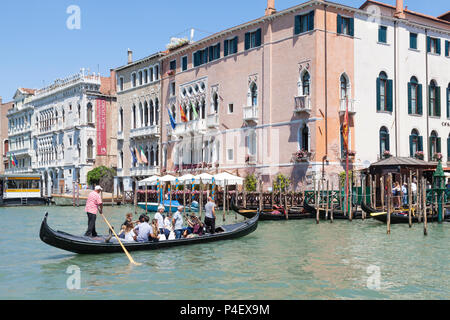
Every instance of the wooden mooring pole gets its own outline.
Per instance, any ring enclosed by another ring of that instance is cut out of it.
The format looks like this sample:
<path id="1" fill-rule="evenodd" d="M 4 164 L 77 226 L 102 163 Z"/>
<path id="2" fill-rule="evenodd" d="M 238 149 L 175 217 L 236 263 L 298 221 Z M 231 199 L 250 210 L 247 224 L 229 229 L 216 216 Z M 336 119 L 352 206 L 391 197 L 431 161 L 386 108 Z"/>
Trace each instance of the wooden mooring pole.
<path id="1" fill-rule="evenodd" d="M 389 189 L 388 188 L 387 197 L 387 234 L 390 235 L 391 233 L 391 217 L 392 199 L 392 192 L 388 192 L 391 190 Z M 387 185 L 390 186 L 392 185 L 392 175 L 393 174 L 389 173 L 387 181 Z"/>
<path id="2" fill-rule="evenodd" d="M 423 210 L 424 228 L 424 234 L 425 236 L 428 235 L 427 220 L 427 215 L 426 196 L 426 180 L 423 176 L 422 178 L 422 192 Z"/>

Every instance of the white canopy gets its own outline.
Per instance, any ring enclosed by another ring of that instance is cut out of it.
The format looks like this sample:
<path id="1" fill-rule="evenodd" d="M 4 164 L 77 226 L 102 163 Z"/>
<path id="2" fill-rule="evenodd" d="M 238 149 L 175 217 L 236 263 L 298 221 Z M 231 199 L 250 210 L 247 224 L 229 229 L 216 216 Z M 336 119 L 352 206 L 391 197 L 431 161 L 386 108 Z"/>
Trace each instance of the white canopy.
<path id="1" fill-rule="evenodd" d="M 156 183 L 158 179 L 162 179 L 158 176 L 154 176 L 147 178 L 143 180 L 138 183 L 139 186 L 145 186 L 152 185 L 156 184 Z"/>
<path id="2" fill-rule="evenodd" d="M 199 184 L 201 178 L 202 183 L 206 184 L 211 183 L 212 183 L 213 176 L 207 173 L 203 173 L 194 177 L 194 182 L 195 184 Z"/>
<path id="3" fill-rule="evenodd" d="M 177 178 L 171 175 L 168 175 L 164 176 L 161 178 L 160 179 L 161 182 L 171 182 L 169 183 L 175 182 Z"/>
<path id="4" fill-rule="evenodd" d="M 195 179 L 194 175 L 190 174 L 185 174 L 187 175 L 184 175 L 178 178 L 179 182 L 181 183 L 186 182 L 186 184 L 188 184 L 192 183 L 192 179 L 194 178 Z"/>
<path id="5" fill-rule="evenodd" d="M 243 185 L 244 181 L 244 179 L 240 177 L 233 175 L 227 172 L 223 172 L 214 176 L 217 185 L 224 186 L 226 182 L 227 185 L 233 185 L 237 184 L 239 185 Z"/>

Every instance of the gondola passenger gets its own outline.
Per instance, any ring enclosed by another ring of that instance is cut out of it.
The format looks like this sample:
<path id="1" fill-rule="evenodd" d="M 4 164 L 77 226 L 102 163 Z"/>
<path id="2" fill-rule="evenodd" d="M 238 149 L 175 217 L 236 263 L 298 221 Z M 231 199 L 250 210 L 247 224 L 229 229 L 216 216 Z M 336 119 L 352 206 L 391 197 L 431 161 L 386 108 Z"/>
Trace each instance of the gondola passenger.
<path id="1" fill-rule="evenodd" d="M 169 240 L 171 232 L 173 232 L 172 215 L 173 214 L 169 211 L 167 216 L 165 217 L 164 222 L 164 233 L 166 240 Z"/>
<path id="2" fill-rule="evenodd" d="M 137 234 L 137 239 L 135 239 L 139 242 L 145 242 L 149 241 L 149 236 L 152 230 L 151 226 L 148 223 L 149 219 L 146 215 L 141 215 L 139 219 L 139 225 L 134 228 L 135 233 Z"/>
<path id="3" fill-rule="evenodd" d="M 159 233 L 162 234 L 164 234 L 164 219 L 163 214 L 165 210 L 165 207 L 162 205 L 161 204 L 158 208 L 158 210 L 154 217 L 158 222 Z"/>
<path id="4" fill-rule="evenodd" d="M 180 239 L 181 238 L 184 231 L 183 226 L 184 222 L 183 219 L 182 214 L 181 214 L 184 208 L 183 206 L 179 206 L 177 211 L 174 215 L 172 221 L 176 239 Z"/>
<path id="5" fill-rule="evenodd" d="M 149 235 L 149 241 L 154 242 L 158 242 L 160 238 L 159 234 L 158 221 L 159 220 L 153 219 L 152 222 L 151 227 L 151 231 Z"/>

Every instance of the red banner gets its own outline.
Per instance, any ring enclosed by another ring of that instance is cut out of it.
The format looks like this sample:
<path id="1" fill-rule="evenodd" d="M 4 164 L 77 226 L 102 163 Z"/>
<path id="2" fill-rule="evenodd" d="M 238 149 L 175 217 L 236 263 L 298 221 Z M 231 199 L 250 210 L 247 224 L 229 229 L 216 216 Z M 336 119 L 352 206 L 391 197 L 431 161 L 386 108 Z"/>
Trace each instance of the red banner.
<path id="1" fill-rule="evenodd" d="M 97 135 L 97 155 L 102 156 L 106 156 L 107 154 L 107 149 L 106 126 L 106 102 L 105 100 L 97 99 L 96 121 Z"/>

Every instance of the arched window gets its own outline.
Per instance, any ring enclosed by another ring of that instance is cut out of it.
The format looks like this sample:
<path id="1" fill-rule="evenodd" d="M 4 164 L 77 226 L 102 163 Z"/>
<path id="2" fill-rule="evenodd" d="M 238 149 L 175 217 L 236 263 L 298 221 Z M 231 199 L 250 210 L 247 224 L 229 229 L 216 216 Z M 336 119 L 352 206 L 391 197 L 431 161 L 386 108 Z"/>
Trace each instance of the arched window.
<path id="1" fill-rule="evenodd" d="M 93 143 L 92 139 L 88 139 L 87 144 L 87 158 L 89 159 L 93 159 L 94 152 Z"/>
<path id="2" fill-rule="evenodd" d="M 188 121 L 190 121 L 194 120 L 193 114 L 193 110 L 194 106 L 192 104 L 189 106 L 189 110 Z"/>
<path id="3" fill-rule="evenodd" d="M 87 120 L 88 124 L 90 124 L 94 123 L 93 114 L 93 108 L 91 103 L 88 103 L 87 108 Z M 64 110 L 63 112 L 63 117 L 64 115 Z"/>
<path id="4" fill-rule="evenodd" d="M 305 96 L 309 96 L 310 94 L 310 77 L 309 73 L 305 71 L 302 76 L 301 80 L 302 86 L 302 95 Z"/>
<path id="5" fill-rule="evenodd" d="M 202 100 L 201 109 L 201 118 L 204 119 L 206 118 L 206 103 L 205 99 Z"/>
<path id="6" fill-rule="evenodd" d="M 123 108 L 121 107 L 119 111 L 119 131 L 122 132 L 123 132 Z"/>
<path id="7" fill-rule="evenodd" d="M 81 119 L 81 106 L 79 103 L 77 108 L 78 112 L 78 118 Z M 55 119 L 57 119 L 58 115 L 57 111 L 55 111 Z"/>
<path id="8" fill-rule="evenodd" d="M 159 123 L 159 116 L 160 112 L 159 107 L 159 101 L 156 97 L 155 102 L 155 125 L 158 125 Z"/>
<path id="9" fill-rule="evenodd" d="M 377 111 L 382 111 L 393 112 L 393 81 L 389 79 L 385 72 L 381 72 L 377 80 Z"/>
<path id="10" fill-rule="evenodd" d="M 150 156 L 150 162 L 151 166 L 155 166 L 155 158 L 153 146 L 151 147 Z"/>
<path id="11" fill-rule="evenodd" d="M 144 125 L 144 115 L 142 103 L 139 103 L 139 119 L 140 117 L 139 121 L 140 127 L 143 127 Z"/>
<path id="12" fill-rule="evenodd" d="M 132 87 L 136 87 L 136 73 L 133 73 L 131 76 L 132 83 Z"/>
<path id="13" fill-rule="evenodd" d="M 422 115 L 422 85 L 419 84 L 417 78 L 413 76 L 408 84 L 408 114 Z"/>
<path id="14" fill-rule="evenodd" d="M 147 84 L 148 82 L 148 71 L 146 68 L 144 71 L 144 76 L 143 74 L 144 79 L 144 83 Z"/>
<path id="15" fill-rule="evenodd" d="M 417 152 L 422 151 L 423 151 L 423 137 L 419 136 L 419 134 L 418 130 L 414 129 L 413 129 L 410 136 L 410 157 L 417 157 Z"/>
<path id="16" fill-rule="evenodd" d="M 300 126 L 299 131 L 299 149 L 305 151 L 309 152 L 309 129 L 307 125 L 305 124 L 302 126 Z"/>
<path id="17" fill-rule="evenodd" d="M 436 131 L 432 131 L 430 137 L 430 142 L 429 140 L 430 148 L 429 146 L 430 154 L 429 153 L 430 161 L 434 156 L 436 154 L 441 152 L 441 140 L 438 136 L 437 132 Z"/>
<path id="18" fill-rule="evenodd" d="M 143 83 L 143 75 L 142 71 L 139 71 L 138 75 L 139 81 L 139 85 L 142 85 Z"/>
<path id="19" fill-rule="evenodd" d="M 154 125 L 155 124 L 154 121 L 155 120 L 154 117 L 155 119 L 154 112 L 154 108 L 153 101 L 150 101 L 150 125 Z"/>
<path id="20" fill-rule="evenodd" d="M 385 127 L 381 127 L 379 134 L 380 136 L 380 157 L 383 157 L 385 151 L 390 151 L 390 145 L 389 132 L 387 128 Z"/>
<path id="21" fill-rule="evenodd" d="M 219 101 L 218 94 L 216 93 L 214 93 L 213 98 L 213 112 L 217 114 L 218 112 L 219 105 Z M 257 104 L 257 93 L 256 84 L 253 86 L 256 88 L 252 88 L 252 106 L 256 106 Z"/>
<path id="22" fill-rule="evenodd" d="M 340 78 L 340 95 L 341 99 L 344 99 L 348 97 L 349 95 L 348 89 L 349 83 L 346 76 L 343 73 Z"/>
<path id="23" fill-rule="evenodd" d="M 144 104 L 144 126 L 148 126 L 149 122 L 149 110 L 147 101 L 145 101 Z"/>
<path id="24" fill-rule="evenodd" d="M 251 106 L 254 107 L 256 107 L 258 104 L 258 89 L 256 83 L 253 82 L 250 87 L 251 102 Z"/>
<path id="25" fill-rule="evenodd" d="M 440 87 L 438 87 L 436 81 L 432 80 L 430 83 L 429 90 L 429 112 L 430 116 L 434 116 L 439 117 L 441 116 L 440 107 Z"/>
<path id="26" fill-rule="evenodd" d="M 136 129 L 136 123 L 137 125 L 136 116 L 136 107 L 137 106 L 133 105 L 132 110 L 132 129 Z"/>
<path id="27" fill-rule="evenodd" d="M 156 147 L 155 158 L 155 165 L 158 166 L 159 166 L 159 146 Z"/>
<path id="28" fill-rule="evenodd" d="M 124 155 L 122 150 L 120 153 L 120 159 L 119 168 L 123 169 L 124 167 Z"/>
<path id="29" fill-rule="evenodd" d="M 172 115 L 176 123 L 177 119 L 176 109 L 175 105 L 172 105 L 171 109 Z"/>

